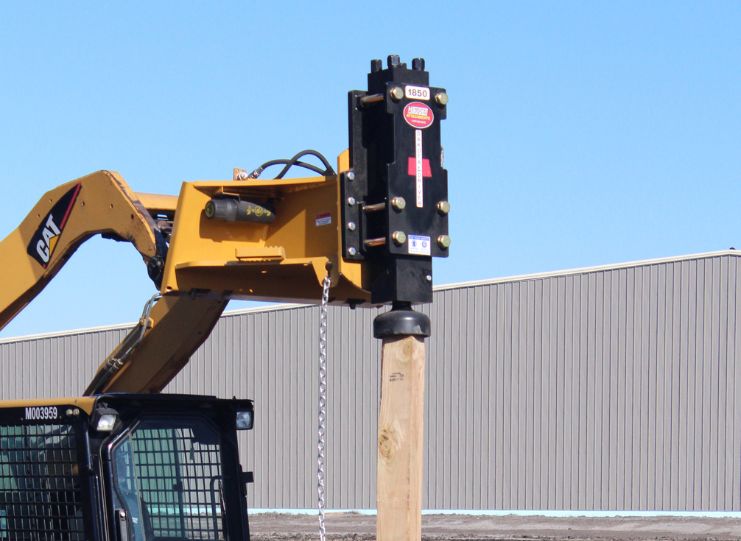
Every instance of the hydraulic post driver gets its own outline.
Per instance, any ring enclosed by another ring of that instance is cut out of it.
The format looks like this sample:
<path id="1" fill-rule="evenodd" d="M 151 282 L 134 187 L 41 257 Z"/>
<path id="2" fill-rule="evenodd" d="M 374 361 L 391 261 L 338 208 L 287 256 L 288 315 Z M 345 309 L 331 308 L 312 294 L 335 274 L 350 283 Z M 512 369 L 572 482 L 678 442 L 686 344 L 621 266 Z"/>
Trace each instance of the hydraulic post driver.
<path id="1" fill-rule="evenodd" d="M 375 333 L 387 343 L 410 336 L 416 341 L 430 333 L 429 319 L 410 309 L 412 304 L 432 301 L 432 257 L 446 257 L 449 249 L 447 182 L 440 142 L 440 121 L 446 117 L 447 95 L 443 89 L 430 87 L 423 59 L 413 59 L 411 70 L 394 55 L 384 69 L 379 59 L 372 61 L 367 91 L 349 93 L 350 149 L 338 157 L 337 172 L 317 153 L 309 150 L 290 159 L 267 162 L 250 173 L 237 170 L 233 180 L 184 182 L 178 197 L 132 192 L 117 173 L 103 171 L 72 181 L 45 194 L 19 227 L 0 243 L 4 282 L 0 290 L 0 328 L 6 324 L 44 288 L 83 241 L 95 234 L 132 243 L 144 259 L 159 294 L 150 301 L 139 323 L 103 362 L 82 397 L 0 402 L 0 539 L 80 541 L 222 539 L 248 539 L 245 483 L 252 478 L 239 467 L 236 430 L 252 428 L 254 412 L 251 401 L 157 394 L 177 374 L 208 335 L 230 298 L 320 302 L 326 272 L 331 276 L 330 303 L 369 306 L 391 303 L 393 309 L 375 320 Z M 319 172 L 319 177 L 283 178 L 287 170 L 297 166 Z M 263 169 L 278 163 L 286 166 L 274 179 L 260 180 Z M 306 154 L 320 157 L 322 168 L 305 162 Z"/>

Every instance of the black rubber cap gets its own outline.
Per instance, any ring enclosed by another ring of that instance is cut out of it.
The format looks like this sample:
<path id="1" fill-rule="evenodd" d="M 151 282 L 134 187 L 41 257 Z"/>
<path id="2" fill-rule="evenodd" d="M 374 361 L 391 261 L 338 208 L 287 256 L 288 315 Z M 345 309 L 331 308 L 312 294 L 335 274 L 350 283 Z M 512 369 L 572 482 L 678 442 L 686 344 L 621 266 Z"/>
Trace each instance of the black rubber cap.
<path id="1" fill-rule="evenodd" d="M 410 310 L 397 310 L 399 309 L 386 312 L 376 317 L 373 323 L 374 337 L 380 339 L 398 336 L 416 336 L 429 337 L 431 334 L 431 323 L 429 317 L 423 313 Z"/>

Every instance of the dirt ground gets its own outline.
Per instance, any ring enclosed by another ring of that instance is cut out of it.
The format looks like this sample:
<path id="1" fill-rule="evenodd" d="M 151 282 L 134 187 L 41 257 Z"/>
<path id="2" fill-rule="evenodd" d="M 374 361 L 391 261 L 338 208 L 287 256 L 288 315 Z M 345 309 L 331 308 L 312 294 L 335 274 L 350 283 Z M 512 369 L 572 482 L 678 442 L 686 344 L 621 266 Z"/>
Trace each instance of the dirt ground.
<path id="1" fill-rule="evenodd" d="M 615 518 L 556 518 L 532 516 L 514 516 L 492 517 L 449 515 L 425 515 L 423 519 L 423 539 L 432 541 L 453 540 L 457 541 L 494 540 L 570 540 L 574 541 L 599 540 L 633 541 L 644 540 L 741 540 L 741 519 L 665 517 Z M 317 517 L 300 515 L 258 514 L 250 517 L 252 540 L 288 540 L 305 541 L 318 539 Z M 333 513 L 326 516 L 327 539 L 363 541 L 375 539 L 375 516 Z"/>

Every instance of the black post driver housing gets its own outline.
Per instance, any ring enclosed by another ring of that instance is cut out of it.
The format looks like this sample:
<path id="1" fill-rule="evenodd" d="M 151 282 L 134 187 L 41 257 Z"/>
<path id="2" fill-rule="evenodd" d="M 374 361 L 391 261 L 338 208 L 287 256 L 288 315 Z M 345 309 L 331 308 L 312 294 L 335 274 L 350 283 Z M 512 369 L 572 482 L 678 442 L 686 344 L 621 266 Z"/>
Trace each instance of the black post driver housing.
<path id="1" fill-rule="evenodd" d="M 367 91 L 350 91 L 349 96 L 349 143 L 351 169 L 341 175 L 343 254 L 346 260 L 367 261 L 364 282 L 370 290 L 372 303 L 428 303 L 432 301 L 432 257 L 447 257 L 449 244 L 448 225 L 447 172 L 444 168 L 440 134 L 440 122 L 446 118 L 447 95 L 444 89 L 429 87 L 429 76 L 422 58 L 414 58 L 411 70 L 394 55 L 390 55 L 385 70 L 380 60 L 372 60 Z"/>

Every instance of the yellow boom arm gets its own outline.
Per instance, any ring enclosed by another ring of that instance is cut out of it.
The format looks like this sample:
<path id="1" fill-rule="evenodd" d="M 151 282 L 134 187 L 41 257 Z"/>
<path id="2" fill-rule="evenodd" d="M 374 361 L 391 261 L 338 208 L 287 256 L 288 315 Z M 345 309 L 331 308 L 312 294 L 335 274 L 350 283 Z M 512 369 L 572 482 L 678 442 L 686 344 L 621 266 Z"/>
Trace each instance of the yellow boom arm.
<path id="1" fill-rule="evenodd" d="M 80 245 L 91 236 L 99 233 L 132 243 L 144 258 L 155 281 L 159 282 L 163 268 L 166 246 L 153 220 L 116 172 L 100 171 L 60 186 L 46 193 L 18 227 L 0 242 L 0 260 L 3 266 L 3 283 L 0 289 L 0 330 L 37 295 L 56 274 Z"/>

